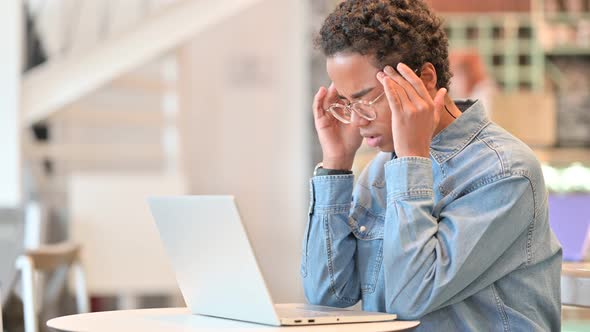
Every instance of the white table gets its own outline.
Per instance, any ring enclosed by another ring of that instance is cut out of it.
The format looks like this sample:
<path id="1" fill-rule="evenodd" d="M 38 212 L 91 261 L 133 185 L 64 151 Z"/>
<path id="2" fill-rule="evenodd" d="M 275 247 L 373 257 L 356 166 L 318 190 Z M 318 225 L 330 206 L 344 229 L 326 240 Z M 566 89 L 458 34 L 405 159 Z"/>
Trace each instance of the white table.
<path id="1" fill-rule="evenodd" d="M 61 317 L 52 319 L 47 322 L 48 326 L 59 331 L 78 332 L 108 331 L 112 332 L 125 331 L 159 332 L 164 331 L 171 332 L 180 331 L 184 332 L 193 331 L 217 331 L 222 330 L 275 332 L 284 331 L 297 331 L 324 332 L 328 331 L 341 332 L 355 332 L 400 331 L 407 330 L 419 325 L 419 321 L 398 321 L 371 323 L 323 325 L 292 327 L 277 327 L 209 317 L 191 314 L 187 308 L 167 308 L 163 309 L 148 309 L 112 311 L 82 314 Z"/>

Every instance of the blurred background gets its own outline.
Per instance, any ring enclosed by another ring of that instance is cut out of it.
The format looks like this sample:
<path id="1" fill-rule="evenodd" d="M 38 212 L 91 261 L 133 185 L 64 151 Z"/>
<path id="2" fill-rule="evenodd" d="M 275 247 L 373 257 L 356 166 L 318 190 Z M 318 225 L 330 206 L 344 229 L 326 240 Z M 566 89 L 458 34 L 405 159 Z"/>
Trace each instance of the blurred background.
<path id="1" fill-rule="evenodd" d="M 0 38 L 5 46 L 0 54 L 0 293 L 4 331 L 44 331 L 46 319 L 78 312 L 184 305 L 144 199 L 152 195 L 209 194 L 234 194 L 267 282 L 278 302 L 304 301 L 299 276 L 300 245 L 306 221 L 309 176 L 322 154 L 312 125 L 311 100 L 320 85 L 329 85 L 324 58 L 311 42 L 327 14 L 341 1 L 329 0 L 12 0 L 0 2 Z M 564 331 L 590 331 L 590 277 L 584 264 L 589 259 L 590 241 L 590 0 L 531 0 L 480 2 L 461 0 L 429 0 L 443 19 L 450 44 L 452 78 L 450 94 L 455 98 L 482 99 L 492 119 L 531 146 L 542 163 L 550 198 L 550 222 L 564 248 L 564 259 L 575 272 L 565 271 L 562 279 Z M 376 152 L 363 145 L 353 167 L 357 174 Z"/>

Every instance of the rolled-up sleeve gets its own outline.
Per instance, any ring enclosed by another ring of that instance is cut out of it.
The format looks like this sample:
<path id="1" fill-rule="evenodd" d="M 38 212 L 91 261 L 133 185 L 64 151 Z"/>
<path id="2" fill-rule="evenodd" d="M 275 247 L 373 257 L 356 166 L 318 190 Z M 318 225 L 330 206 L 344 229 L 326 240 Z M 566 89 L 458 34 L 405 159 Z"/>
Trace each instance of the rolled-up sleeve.
<path id="1" fill-rule="evenodd" d="M 359 278 L 354 259 L 356 250 L 356 242 L 349 225 L 349 217 L 351 206 L 354 175 L 330 175 L 328 176 L 316 176 L 310 180 L 310 202 L 309 217 L 303 242 L 302 263 L 301 270 L 306 298 L 310 303 L 315 304 L 343 307 L 354 305 L 360 298 L 360 287 Z"/>
<path id="2" fill-rule="evenodd" d="M 508 259 L 499 259 L 533 221 L 535 213 L 534 193 L 529 178 L 522 174 L 509 174 L 481 181 L 446 205 L 437 218 L 432 215 L 434 200 L 432 161 L 426 158 L 408 157 L 393 160 L 385 164 L 387 191 L 387 207 L 384 236 L 384 255 L 383 262 L 386 296 L 386 307 L 388 312 L 396 313 L 403 319 L 415 319 L 449 304 L 461 301 L 477 292 L 526 262 L 526 255 L 516 255 Z"/>

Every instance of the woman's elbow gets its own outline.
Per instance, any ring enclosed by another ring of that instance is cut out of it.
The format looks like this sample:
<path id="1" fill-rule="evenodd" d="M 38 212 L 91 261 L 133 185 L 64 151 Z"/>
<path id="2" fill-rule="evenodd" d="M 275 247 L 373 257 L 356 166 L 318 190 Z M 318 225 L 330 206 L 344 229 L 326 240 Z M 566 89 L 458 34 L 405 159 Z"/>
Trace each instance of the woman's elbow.
<path id="1" fill-rule="evenodd" d="M 396 314 L 399 319 L 406 320 L 415 320 L 419 319 L 425 315 L 430 311 L 429 308 L 416 302 L 411 299 L 406 299 L 406 300 L 397 298 L 395 301 L 387 301 L 386 307 L 386 311 L 389 313 Z"/>
<path id="2" fill-rule="evenodd" d="M 315 305 L 332 306 L 338 307 L 338 302 L 336 296 L 328 289 L 322 289 L 318 287 L 305 287 L 305 295 L 307 303 Z"/>
<path id="3" fill-rule="evenodd" d="M 358 297 L 347 297 L 339 296 L 329 287 L 310 287 L 308 286 L 304 288 L 305 294 L 306 299 L 309 304 L 326 306 L 337 307 L 343 308 L 351 306 L 358 302 Z"/>

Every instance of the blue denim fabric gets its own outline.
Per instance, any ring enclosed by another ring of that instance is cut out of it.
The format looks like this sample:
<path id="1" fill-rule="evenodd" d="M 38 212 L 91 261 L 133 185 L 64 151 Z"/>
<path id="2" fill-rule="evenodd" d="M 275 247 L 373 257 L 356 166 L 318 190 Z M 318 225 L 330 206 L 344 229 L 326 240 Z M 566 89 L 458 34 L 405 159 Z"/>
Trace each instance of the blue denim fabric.
<path id="1" fill-rule="evenodd" d="M 311 198 L 308 224 L 304 238 L 301 269 L 306 297 L 310 303 L 341 307 L 351 306 L 362 300 L 363 310 L 396 313 L 402 319 L 418 319 L 422 322 L 417 331 L 560 331 L 560 292 L 561 248 L 548 223 L 547 195 L 539 163 L 526 145 L 489 120 L 480 102 L 456 102 L 464 113 L 432 140 L 430 158 L 410 157 L 391 159 L 391 153 L 380 153 L 361 174 L 353 191 L 353 175 L 315 176 L 311 181 Z"/>

